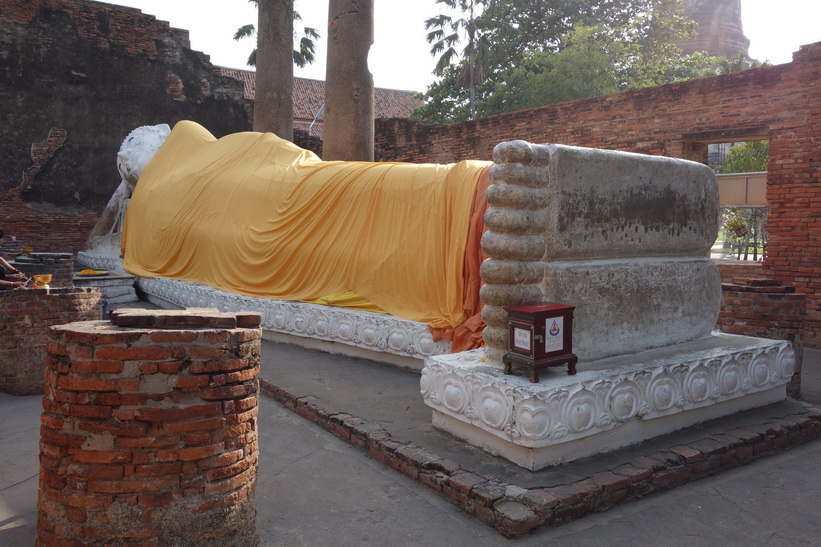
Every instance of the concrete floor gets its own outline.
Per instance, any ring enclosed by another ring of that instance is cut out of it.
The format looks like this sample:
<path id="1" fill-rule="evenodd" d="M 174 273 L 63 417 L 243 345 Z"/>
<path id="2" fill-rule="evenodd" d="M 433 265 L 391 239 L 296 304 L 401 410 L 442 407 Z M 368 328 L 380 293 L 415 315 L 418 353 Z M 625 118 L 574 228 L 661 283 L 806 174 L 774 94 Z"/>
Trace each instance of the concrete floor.
<path id="1" fill-rule="evenodd" d="M 452 546 L 569 544 L 574 546 L 601 545 L 693 546 L 734 545 L 744 546 L 821 545 L 821 472 L 821 443 L 813 442 L 763 460 L 552 529 L 543 530 L 515 540 L 506 539 L 419 484 L 391 470 L 323 430 L 263 397 L 260 402 L 260 465 L 257 489 L 257 524 L 261 546 L 446 545 Z M 327 355 L 264 342 L 263 347 L 263 376 L 272 383 L 283 380 L 275 362 L 303 365 L 301 378 L 291 378 L 292 390 L 309 385 L 317 395 L 335 393 L 335 398 L 325 398 L 329 406 L 340 405 L 355 414 L 360 410 L 378 418 L 380 409 L 390 408 L 395 422 L 387 424 L 393 435 L 404 434 L 444 445 L 452 441 L 429 427 L 429 417 L 412 402 L 418 400 L 418 374 L 374 367 L 370 362 Z M 32 546 L 36 521 L 40 397 L 0 397 L 0 546 Z M 821 407 L 821 350 L 807 349 L 803 376 L 805 398 Z M 488 472 L 520 480 L 529 473 L 462 446 L 457 455 Z M 386 381 L 374 391 L 363 390 L 359 377 L 384 377 Z M 584 468 L 571 466 L 553 471 L 555 480 L 585 472 Z M 331 381 L 325 366 L 349 375 L 348 381 Z M 680 435 L 695 434 L 685 430 Z"/>

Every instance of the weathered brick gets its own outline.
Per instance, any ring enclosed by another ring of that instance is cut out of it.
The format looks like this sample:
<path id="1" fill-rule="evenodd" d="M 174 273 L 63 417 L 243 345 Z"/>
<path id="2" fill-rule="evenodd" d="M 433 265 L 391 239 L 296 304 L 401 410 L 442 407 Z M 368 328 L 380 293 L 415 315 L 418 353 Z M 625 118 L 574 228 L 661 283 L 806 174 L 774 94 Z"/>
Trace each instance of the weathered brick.
<path id="1" fill-rule="evenodd" d="M 526 533 L 532 530 L 538 526 L 540 522 L 539 516 L 522 503 L 510 500 L 502 500 L 495 505 L 495 509 L 497 514 L 496 521 L 497 528 L 505 535 L 509 537 L 516 537 Z"/>
<path id="2" fill-rule="evenodd" d="M 146 360 L 155 361 L 171 359 L 179 359 L 183 357 L 184 353 L 182 347 L 140 347 L 105 346 L 97 348 L 96 355 L 98 359 L 118 360 L 129 361 L 129 360 L 142 361 Z"/>
<path id="3" fill-rule="evenodd" d="M 124 477 L 124 469 L 123 465 L 108 465 L 92 464 L 70 463 L 66 467 L 64 472 L 65 476 L 91 480 L 92 479 L 119 479 Z"/>
<path id="4" fill-rule="evenodd" d="M 687 446 L 693 450 L 701 453 L 706 457 L 711 457 L 726 452 L 727 448 L 725 444 L 715 440 L 707 438 L 687 444 Z"/>
<path id="5" fill-rule="evenodd" d="M 505 497 L 505 486 L 497 483 L 489 482 L 490 483 L 479 484 L 474 487 L 471 492 L 471 498 L 477 503 L 486 507 L 492 507 L 495 502 Z"/>
<path id="6" fill-rule="evenodd" d="M 218 402 L 207 403 L 175 408 L 142 408 L 138 410 L 137 415 L 140 420 L 144 420 L 152 422 L 174 422 L 211 416 L 217 416 L 221 414 L 222 410 L 222 405 Z"/>
<path id="7" fill-rule="evenodd" d="M 60 378 L 59 383 L 59 388 L 63 390 L 78 391 L 124 392 L 131 392 L 139 390 L 140 378 L 86 378 L 70 376 L 65 376 Z"/>
<path id="8" fill-rule="evenodd" d="M 175 476 L 167 477 L 151 478 L 136 480 L 93 480 L 88 482 L 88 492 L 93 493 L 116 494 L 144 493 L 162 493 L 162 491 L 173 489 L 179 485 L 179 477 Z"/>
<path id="9" fill-rule="evenodd" d="M 654 473 L 652 480 L 653 483 L 658 485 L 669 486 L 683 483 L 687 480 L 691 472 L 689 468 L 685 466 L 677 467 Z"/>
<path id="10" fill-rule="evenodd" d="M 631 481 L 630 479 L 622 475 L 618 475 L 608 471 L 595 474 L 590 478 L 590 481 L 602 487 L 604 491 L 608 493 L 625 488 L 630 485 Z"/>
<path id="11" fill-rule="evenodd" d="M 670 451 L 676 454 L 682 458 L 684 462 L 688 464 L 697 462 L 703 460 L 704 455 L 700 452 L 696 450 L 689 446 L 680 445 L 671 448 Z"/>
<path id="12" fill-rule="evenodd" d="M 136 478 L 159 477 L 166 475 L 177 475 L 181 472 L 182 466 L 182 462 L 165 462 L 161 463 L 157 463 L 137 465 L 134 466 L 134 475 Z"/>
<path id="13" fill-rule="evenodd" d="M 558 505 L 559 499 L 550 492 L 544 489 L 530 489 L 522 498 L 522 502 L 525 503 L 535 511 L 542 513 Z"/>
<path id="14" fill-rule="evenodd" d="M 446 459 L 438 459 L 424 463 L 423 462 L 423 467 L 436 471 L 440 471 L 449 475 L 455 473 L 460 469 L 460 465 L 453 460 L 445 458 Z"/>
<path id="15" fill-rule="evenodd" d="M 41 473 L 43 488 L 39 504 L 44 512 L 55 512 L 60 523 L 72 525 L 74 532 L 86 540 L 95 538 L 102 543 L 143 538 L 153 545 L 166 516 L 176 511 L 183 519 L 191 514 L 190 504 L 174 505 L 195 496 L 201 502 L 197 508 L 232 508 L 246 503 L 258 468 L 258 443 L 255 423 L 258 401 L 258 357 L 244 361 L 245 368 L 215 366 L 219 374 L 187 375 L 185 359 L 155 360 L 163 356 L 183 356 L 186 343 L 204 344 L 198 336 L 168 336 L 169 331 L 158 336 L 150 343 L 165 343 L 174 347 L 132 346 L 97 335 L 84 337 L 88 344 L 106 344 L 98 348 L 103 356 L 129 358 L 88 361 L 72 369 L 73 345 L 66 345 L 66 355 L 52 359 L 50 392 L 55 400 L 44 399 L 41 440 Z M 253 528 L 253 513 L 239 511 L 229 524 L 210 533 L 209 544 L 234 531 L 236 526 Z M 105 511 L 114 495 L 119 503 L 127 503 L 134 518 L 118 519 Z M 152 324 L 150 310 L 134 313 L 140 324 Z M 230 399 L 180 406 L 180 401 L 194 401 L 225 396 Z M 186 324 L 199 322 L 188 309 L 180 320 Z M 89 328 L 68 326 L 54 336 L 72 337 L 72 328 Z M 246 350 L 220 347 L 220 351 L 239 354 Z M 68 498 L 71 493 L 86 493 L 93 497 Z M 232 335 L 219 346 L 234 344 Z M 45 506 L 54 503 L 66 507 L 51 509 Z M 148 393 L 127 393 L 143 387 Z M 105 499 L 105 505 L 95 505 L 98 499 Z M 83 345 L 83 356 L 91 353 Z M 52 529 L 63 534 L 63 526 Z M 239 383 L 224 385 L 228 379 Z M 163 508 L 156 516 L 152 509 Z M 146 326 L 140 332 L 151 334 Z M 214 387 L 218 379 L 223 385 Z"/>
<path id="16" fill-rule="evenodd" d="M 220 417 L 199 420 L 178 422 L 162 423 L 162 430 L 168 434 L 198 431 L 205 431 L 222 429 L 225 425 L 225 419 Z"/>
<path id="17" fill-rule="evenodd" d="M 186 448 L 157 450 L 156 455 L 157 462 L 182 461 L 194 461 L 216 455 L 222 452 L 224 447 L 223 443 L 213 443 L 215 444 Z"/>
<path id="18" fill-rule="evenodd" d="M 91 374 L 114 373 L 119 373 L 123 371 L 124 365 L 122 361 L 110 360 L 112 361 L 96 360 L 78 360 L 74 359 L 71 364 L 71 369 L 74 374 Z"/>
<path id="19" fill-rule="evenodd" d="M 187 344 L 193 342 L 198 338 L 199 334 L 197 331 L 175 330 L 155 330 L 150 333 L 150 340 L 155 343 L 172 343 Z"/>

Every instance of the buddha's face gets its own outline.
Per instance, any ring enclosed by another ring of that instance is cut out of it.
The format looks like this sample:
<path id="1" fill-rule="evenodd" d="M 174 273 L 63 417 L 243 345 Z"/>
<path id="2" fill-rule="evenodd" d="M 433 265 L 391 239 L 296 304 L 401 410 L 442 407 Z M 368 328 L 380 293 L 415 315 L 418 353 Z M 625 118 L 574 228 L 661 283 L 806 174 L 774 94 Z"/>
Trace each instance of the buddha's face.
<path id="1" fill-rule="evenodd" d="M 128 186 L 129 194 L 133 191 L 143 170 L 169 135 L 170 127 L 165 123 L 152 126 L 143 126 L 135 129 L 124 139 L 117 157 L 117 165 L 119 173 Z"/>

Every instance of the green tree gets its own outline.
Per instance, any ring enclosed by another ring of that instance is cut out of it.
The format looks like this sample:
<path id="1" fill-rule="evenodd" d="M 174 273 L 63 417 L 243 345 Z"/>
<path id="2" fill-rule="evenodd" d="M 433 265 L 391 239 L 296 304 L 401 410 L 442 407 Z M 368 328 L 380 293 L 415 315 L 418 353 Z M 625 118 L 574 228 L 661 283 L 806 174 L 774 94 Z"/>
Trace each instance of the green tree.
<path id="1" fill-rule="evenodd" d="M 458 84 L 461 69 L 455 65 L 446 68 L 440 80 L 431 84 L 425 94 L 416 94 L 417 98 L 424 100 L 424 104 L 412 113 L 412 117 L 439 123 L 447 123 L 470 119 L 473 114 L 473 110 L 468 96 L 463 93 L 455 93 L 454 90 L 465 89 Z"/>
<path id="2" fill-rule="evenodd" d="M 506 74 L 504 80 L 494 82 L 483 104 L 483 112 L 492 113 L 507 112 L 611 93 L 619 90 L 617 70 L 608 52 L 590 38 L 596 29 L 590 27 L 580 27 L 566 36 L 566 45 L 553 54 L 542 50 L 535 52 Z"/>
<path id="3" fill-rule="evenodd" d="M 721 174 L 732 173 L 743 173 L 764 171 L 768 171 L 769 144 L 769 140 L 759 140 L 746 142 L 731 147 L 724 161 L 716 171 Z"/>
<path id="4" fill-rule="evenodd" d="M 303 29 L 303 36 L 298 43 L 298 47 L 293 50 L 293 61 L 296 66 L 302 68 L 315 62 L 316 44 L 313 40 L 318 40 L 321 36 L 315 28 L 305 26 Z M 247 38 L 253 37 L 256 33 L 256 26 L 253 24 L 248 24 L 239 28 L 234 34 L 233 39 L 237 41 Z M 250 54 L 247 61 L 248 66 L 256 66 L 257 48 L 255 47 Z M 296 23 L 302 20 L 298 12 L 294 11 L 293 19 Z M 248 0 L 258 7 L 260 0 Z"/>
<path id="5" fill-rule="evenodd" d="M 538 2 L 526 0 L 484 0 L 484 10 L 477 18 L 477 27 L 484 29 L 482 37 L 498 46 L 488 50 L 483 62 L 485 81 L 476 84 L 476 111 L 481 115 L 488 115 L 687 79 L 696 76 L 715 60 L 702 54 L 685 55 L 672 42 L 694 36 L 696 24 L 682 16 L 681 0 L 557 0 Z M 441 77 L 425 92 L 426 105 L 415 112 L 414 116 L 437 121 L 458 121 L 466 118 L 458 78 L 444 67 L 441 58 L 435 73 Z"/>
<path id="6" fill-rule="evenodd" d="M 455 17 L 444 14 L 440 14 L 425 21 L 426 39 L 432 46 L 430 52 L 433 57 L 439 56 L 433 72 L 437 76 L 453 79 L 454 75 L 450 67 L 459 66 L 454 82 L 457 86 L 468 89 L 469 95 L 470 118 L 475 117 L 475 93 L 476 85 L 484 82 L 484 65 L 494 47 L 487 31 L 488 27 L 506 28 L 506 22 L 498 17 L 498 9 L 501 3 L 490 0 L 436 0 L 436 3 L 451 10 L 461 12 L 465 17 Z M 457 51 L 457 46 L 464 41 L 465 45 L 461 52 Z M 479 17 L 480 9 L 483 17 Z"/>
<path id="7" fill-rule="evenodd" d="M 488 33 L 494 42 L 501 44 L 506 56 L 497 61 L 503 64 L 515 60 L 536 51 L 556 52 L 561 46 L 561 38 L 578 26 L 593 26 L 601 24 L 605 26 L 623 27 L 642 13 L 649 11 L 657 0 L 550 0 L 535 2 L 531 0 L 491 0 L 496 18 L 506 21 L 506 27 L 489 26 Z"/>
<path id="8" fill-rule="evenodd" d="M 743 208 L 729 208 L 721 210 L 721 223 L 724 233 L 725 248 L 738 259 L 748 260 L 752 251 L 752 260 L 759 260 L 759 250 L 763 248 L 762 255 L 765 253 L 768 236 L 765 227 L 769 214 L 769 209 L 762 207 L 745 207 Z"/>
<path id="9" fill-rule="evenodd" d="M 696 38 L 696 23 L 683 15 L 681 0 L 658 0 L 646 11 L 640 14 L 623 27 L 611 27 L 603 29 L 602 38 L 614 42 L 614 60 L 619 68 L 622 89 L 634 89 L 675 82 L 696 77 L 700 71 L 715 60 L 701 53 L 686 55 L 673 43 L 678 40 Z"/>
<path id="10" fill-rule="evenodd" d="M 740 53 L 733 57 L 729 57 L 723 56 L 717 57 L 715 63 L 703 71 L 700 76 L 704 77 L 718 75 L 724 75 L 765 66 L 771 66 L 769 62 L 748 58 L 744 53 Z"/>

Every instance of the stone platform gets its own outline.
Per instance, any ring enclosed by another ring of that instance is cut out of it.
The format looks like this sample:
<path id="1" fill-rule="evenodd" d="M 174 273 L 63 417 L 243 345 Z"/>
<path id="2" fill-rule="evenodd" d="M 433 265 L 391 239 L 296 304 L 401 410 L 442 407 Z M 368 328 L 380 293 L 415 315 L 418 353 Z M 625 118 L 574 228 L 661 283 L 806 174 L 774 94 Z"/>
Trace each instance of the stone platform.
<path id="1" fill-rule="evenodd" d="M 110 272 L 96 276 L 85 276 L 74 274 L 73 282 L 75 287 L 97 287 L 105 296 L 108 303 L 113 304 L 137 302 L 139 298 L 134 287 L 135 285 L 135 276 L 119 272 Z"/>
<path id="2" fill-rule="evenodd" d="M 500 367 L 491 365 L 485 349 L 428 358 L 422 371 L 421 388 L 425 403 L 433 410 L 433 425 L 469 443 L 530 470 L 536 470 L 622 447 L 709 420 L 783 400 L 786 396 L 786 385 L 795 370 L 795 353 L 788 342 L 714 333 L 709 337 L 673 346 L 579 364 L 579 374 L 570 377 L 560 368 L 542 371 L 540 383 L 530 383 L 525 373 L 505 375 Z"/>
<path id="3" fill-rule="evenodd" d="M 425 357 L 449 353 L 450 341 L 434 342 L 427 324 L 401 319 L 391 315 L 338 307 L 233 294 L 202 284 L 162 278 L 152 279 L 138 278 L 138 285 L 150 302 L 161 307 L 213 307 L 223 311 L 255 311 L 262 315 L 263 338 L 270 341 L 287 343 L 331 353 L 370 359 L 407 369 L 421 371 Z"/>
<path id="4" fill-rule="evenodd" d="M 450 340 L 434 341 L 427 325 L 385 314 L 300 302 L 261 298 L 230 293 L 202 284 L 163 278 L 150 279 L 129 277 L 136 280 L 136 286 L 149 302 L 163 308 L 212 307 L 224 312 L 254 311 L 262 315 L 263 338 L 270 341 L 292 344 L 333 354 L 370 359 L 408 370 L 421 371 L 426 357 L 450 353 Z M 122 270 L 122 260 L 117 256 L 80 251 L 77 256 L 78 262 L 92 268 L 111 270 L 110 277 L 129 276 Z"/>

